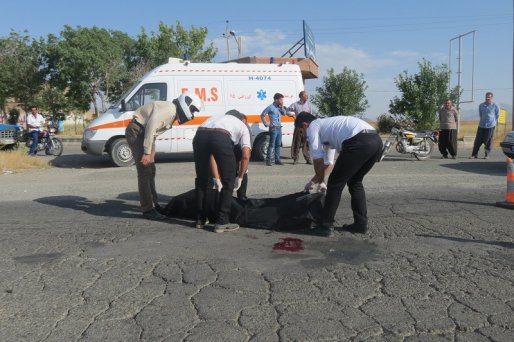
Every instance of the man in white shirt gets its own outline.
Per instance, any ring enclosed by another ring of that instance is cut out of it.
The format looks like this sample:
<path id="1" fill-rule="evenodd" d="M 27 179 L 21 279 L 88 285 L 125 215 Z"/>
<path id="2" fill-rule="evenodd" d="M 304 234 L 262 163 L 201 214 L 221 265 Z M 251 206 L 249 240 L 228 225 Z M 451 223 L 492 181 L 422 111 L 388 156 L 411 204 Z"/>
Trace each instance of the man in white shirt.
<path id="1" fill-rule="evenodd" d="M 213 156 L 219 172 L 222 185 L 218 205 L 218 215 L 214 230 L 217 234 L 237 230 L 239 225 L 229 222 L 229 217 L 233 191 L 239 189 L 249 165 L 251 146 L 250 132 L 243 121 L 244 117 L 241 113 L 241 116 L 231 115 L 221 115 L 209 118 L 199 128 L 193 140 L 193 148 L 197 178 L 195 183 L 196 197 L 198 213 L 196 227 L 202 228 L 206 221 L 205 207 L 206 193 L 208 186 L 211 154 Z M 242 154 L 236 178 L 236 170 L 237 166 L 234 150 L 234 145 L 240 145 Z"/>
<path id="2" fill-rule="evenodd" d="M 46 127 L 46 121 L 44 117 L 38 112 L 37 106 L 33 105 L 31 108 L 31 113 L 27 117 L 27 126 L 29 130 L 29 133 L 32 139 L 32 144 L 29 153 L 32 156 L 36 156 L 38 143 L 39 133 L 43 131 L 43 127 Z"/>
<path id="3" fill-rule="evenodd" d="M 382 148 L 382 141 L 374 128 L 363 120 L 349 116 L 340 116 L 318 119 L 311 114 L 303 113 L 295 121 L 295 125 L 306 129 L 310 152 L 315 172 L 313 182 L 320 184 L 321 189 L 326 188 L 326 195 L 321 219 L 316 228 L 316 232 L 320 235 L 330 237 L 334 236 L 334 220 L 344 186 L 348 185 L 351 198 L 351 204 L 354 220 L 353 224 L 343 225 L 343 229 L 357 233 L 365 233 L 368 227 L 366 197 L 362 182 L 363 178 L 371 169 L 380 156 Z M 326 186 L 324 182 L 325 168 L 323 158 L 329 149 L 335 149 L 339 154 Z"/>

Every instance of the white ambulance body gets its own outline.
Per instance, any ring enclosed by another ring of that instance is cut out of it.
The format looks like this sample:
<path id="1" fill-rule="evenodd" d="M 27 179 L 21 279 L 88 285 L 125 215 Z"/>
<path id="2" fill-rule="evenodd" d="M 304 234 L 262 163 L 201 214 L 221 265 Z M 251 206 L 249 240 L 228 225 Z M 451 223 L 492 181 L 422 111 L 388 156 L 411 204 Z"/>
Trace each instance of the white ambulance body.
<path id="1" fill-rule="evenodd" d="M 284 105 L 288 106 L 298 99 L 298 95 L 304 88 L 300 67 L 295 64 L 252 64 L 230 63 L 191 63 L 171 58 L 169 63 L 159 66 L 147 74 L 112 107 L 89 124 L 83 133 L 82 152 L 99 156 L 107 152 L 116 166 L 125 166 L 133 164 L 132 154 L 125 139 L 125 129 L 132 119 L 133 112 L 140 106 L 158 100 L 173 101 L 181 92 L 194 91 L 204 102 L 204 110 L 196 114 L 194 119 L 182 125 L 175 122 L 172 128 L 159 135 L 156 140 L 156 152 L 163 153 L 192 152 L 192 141 L 198 126 L 211 116 L 224 114 L 231 109 L 236 109 L 246 115 L 252 132 L 252 155 L 257 160 L 264 160 L 269 139 L 268 130 L 262 123 L 260 115 L 265 108 L 273 102 L 273 94 L 278 93 L 284 94 Z M 291 147 L 294 126 L 293 118 L 282 116 L 282 147 Z"/>

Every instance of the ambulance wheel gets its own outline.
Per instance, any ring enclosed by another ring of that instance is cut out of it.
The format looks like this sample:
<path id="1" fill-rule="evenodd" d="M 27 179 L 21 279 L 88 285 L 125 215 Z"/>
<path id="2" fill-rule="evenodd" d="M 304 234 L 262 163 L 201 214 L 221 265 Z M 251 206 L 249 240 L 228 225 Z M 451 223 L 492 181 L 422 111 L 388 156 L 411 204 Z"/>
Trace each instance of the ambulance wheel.
<path id="1" fill-rule="evenodd" d="M 254 160 L 258 161 L 262 161 L 266 160 L 267 155 L 267 151 L 269 144 L 269 136 L 270 135 L 266 134 L 258 137 L 254 143 L 252 151 Z"/>
<path id="2" fill-rule="evenodd" d="M 121 138 L 112 142 L 110 146 L 109 153 L 111 159 L 114 165 L 119 167 L 123 167 L 130 166 L 134 164 L 134 160 L 132 154 L 132 152 L 125 138 Z"/>

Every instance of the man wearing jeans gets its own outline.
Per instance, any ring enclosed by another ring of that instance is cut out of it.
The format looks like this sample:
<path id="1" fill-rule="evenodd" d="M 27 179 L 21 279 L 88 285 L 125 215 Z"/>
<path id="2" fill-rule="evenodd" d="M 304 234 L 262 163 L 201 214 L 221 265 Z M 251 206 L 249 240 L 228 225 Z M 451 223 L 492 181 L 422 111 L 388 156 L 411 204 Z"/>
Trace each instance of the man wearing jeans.
<path id="1" fill-rule="evenodd" d="M 281 161 L 282 128 L 281 121 L 281 116 L 286 115 L 286 109 L 283 103 L 284 96 L 277 92 L 274 96 L 274 102 L 265 109 L 261 114 L 261 119 L 264 125 L 269 128 L 269 137 L 270 139 L 267 151 L 266 164 L 268 166 L 272 166 L 272 158 L 274 154 L 275 165 L 284 165 Z M 269 123 L 266 119 L 266 114 L 269 118 Z"/>

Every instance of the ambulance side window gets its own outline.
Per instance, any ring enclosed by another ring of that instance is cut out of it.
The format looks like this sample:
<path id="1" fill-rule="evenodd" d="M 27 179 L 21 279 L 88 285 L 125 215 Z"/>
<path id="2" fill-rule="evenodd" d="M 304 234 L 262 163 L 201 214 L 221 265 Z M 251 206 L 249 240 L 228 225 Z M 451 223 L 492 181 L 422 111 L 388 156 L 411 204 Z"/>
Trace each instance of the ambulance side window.
<path id="1" fill-rule="evenodd" d="M 148 84 L 144 84 L 126 103 L 128 111 L 133 111 L 142 106 L 149 103 L 156 101 L 165 101 L 167 92 L 167 83 L 150 83 Z"/>

